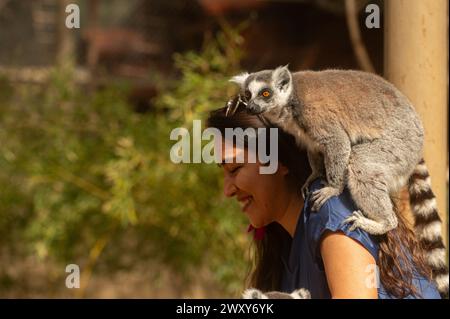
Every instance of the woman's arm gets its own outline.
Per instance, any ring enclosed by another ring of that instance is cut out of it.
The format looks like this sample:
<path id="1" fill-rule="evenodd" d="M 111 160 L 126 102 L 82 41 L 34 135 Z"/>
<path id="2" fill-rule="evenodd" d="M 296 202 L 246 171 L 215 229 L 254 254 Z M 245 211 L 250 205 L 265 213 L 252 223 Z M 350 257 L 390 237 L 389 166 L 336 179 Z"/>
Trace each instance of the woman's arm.
<path id="1" fill-rule="evenodd" d="M 374 257 L 360 243 L 340 232 L 336 232 L 326 231 L 322 237 L 320 247 L 321 254 L 326 274 L 328 284 L 332 298 L 377 298 L 377 287 L 370 287 L 370 276 L 374 276 L 373 271 L 367 272 L 368 265 L 376 265 Z M 373 270 L 375 268 L 368 268 Z"/>

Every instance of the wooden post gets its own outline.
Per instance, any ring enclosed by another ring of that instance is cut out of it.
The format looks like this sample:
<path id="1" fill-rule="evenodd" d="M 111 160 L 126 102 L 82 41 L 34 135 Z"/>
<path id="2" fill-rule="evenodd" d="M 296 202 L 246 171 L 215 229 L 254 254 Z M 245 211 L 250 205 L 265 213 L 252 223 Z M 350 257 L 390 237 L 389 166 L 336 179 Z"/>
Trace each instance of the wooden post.
<path id="1" fill-rule="evenodd" d="M 447 118 L 448 113 L 448 0 L 434 0 L 430 1 L 416 0 L 392 0 L 385 1 L 384 66 L 385 77 L 400 89 L 411 101 L 420 115 L 425 129 L 425 137 L 424 158 L 429 169 L 432 183 L 432 188 L 437 198 L 438 210 L 443 221 L 443 238 L 448 248 L 448 190 L 447 186 L 448 176 L 448 122 Z"/>

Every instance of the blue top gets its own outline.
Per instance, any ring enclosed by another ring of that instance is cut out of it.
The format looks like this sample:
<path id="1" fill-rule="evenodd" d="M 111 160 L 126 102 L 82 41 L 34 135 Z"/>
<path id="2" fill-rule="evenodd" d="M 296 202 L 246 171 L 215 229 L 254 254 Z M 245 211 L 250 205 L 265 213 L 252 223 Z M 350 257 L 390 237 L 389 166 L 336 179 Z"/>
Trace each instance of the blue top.
<path id="1" fill-rule="evenodd" d="M 378 262 L 378 244 L 374 237 L 358 228 L 353 231 L 348 230 L 352 224 L 343 224 L 343 220 L 357 210 L 355 205 L 350 196 L 348 189 L 345 189 L 341 195 L 332 197 L 325 202 L 318 212 L 312 212 L 309 203 L 309 195 L 306 200 L 301 214 L 299 218 L 290 250 L 285 251 L 283 259 L 284 269 L 280 290 L 289 293 L 298 288 L 305 288 L 309 290 L 312 298 L 331 298 L 324 269 L 319 247 L 320 239 L 325 230 L 340 231 L 362 244 Z M 417 274 L 413 280 L 415 285 L 423 298 L 430 299 L 441 299 L 435 285 Z M 395 298 L 386 292 L 381 283 L 379 283 L 378 294 L 378 299 L 391 299 Z M 321 182 L 319 178 L 310 185 L 310 193 L 323 187 Z M 417 297 L 409 295 L 406 299 L 414 299 Z M 368 276 L 375 271 L 369 269 Z"/>

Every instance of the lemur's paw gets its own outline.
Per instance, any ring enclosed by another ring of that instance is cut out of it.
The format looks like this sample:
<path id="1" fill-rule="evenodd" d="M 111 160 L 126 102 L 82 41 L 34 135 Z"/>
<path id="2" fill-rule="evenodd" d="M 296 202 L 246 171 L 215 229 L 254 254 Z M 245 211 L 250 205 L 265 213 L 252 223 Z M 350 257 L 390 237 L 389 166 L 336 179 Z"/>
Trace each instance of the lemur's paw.
<path id="1" fill-rule="evenodd" d="M 349 227 L 349 230 L 352 231 L 358 228 L 372 235 L 382 235 L 398 226 L 398 221 L 395 216 L 387 218 L 381 222 L 373 220 L 367 217 L 359 210 L 352 213 L 349 217 L 344 220 L 344 223 L 352 223 L 351 227 Z"/>
<path id="2" fill-rule="evenodd" d="M 348 223 L 352 223 L 352 224 L 349 229 L 351 231 L 355 230 L 357 228 L 364 228 L 366 221 L 367 218 L 364 216 L 360 210 L 356 210 L 358 211 L 355 211 L 348 217 L 343 221 L 346 225 Z"/>
<path id="3" fill-rule="evenodd" d="M 330 186 L 327 186 L 315 191 L 312 194 L 311 200 L 313 204 L 312 207 L 312 211 L 318 211 L 327 200 L 331 197 L 339 195 L 342 192 L 338 189 Z"/>
<path id="4" fill-rule="evenodd" d="M 306 200 L 306 199 L 309 194 L 309 189 L 312 182 L 316 179 L 323 176 L 322 175 L 322 174 L 313 172 L 307 179 L 301 188 L 301 192 L 304 200 Z M 321 180 L 321 184 L 325 186 L 326 186 L 324 182 L 322 181 Z"/>

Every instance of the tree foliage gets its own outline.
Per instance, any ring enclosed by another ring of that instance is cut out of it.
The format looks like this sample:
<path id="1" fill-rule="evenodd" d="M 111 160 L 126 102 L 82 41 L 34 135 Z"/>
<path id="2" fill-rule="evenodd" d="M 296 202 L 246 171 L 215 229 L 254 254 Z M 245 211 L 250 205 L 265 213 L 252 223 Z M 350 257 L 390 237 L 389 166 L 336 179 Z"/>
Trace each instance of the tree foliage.
<path id="1" fill-rule="evenodd" d="M 137 114 L 127 102 L 127 85 L 113 83 L 104 88 L 92 91 L 76 85 L 71 78 L 72 69 L 55 69 L 49 82 L 43 87 L 29 84 L 12 86 L 6 79 L 0 79 L 0 225 L 0 246 L 15 254 L 34 254 L 43 259 L 50 258 L 62 264 L 79 263 L 82 270 L 95 276 L 96 265 L 103 264 L 102 271 L 111 271 L 150 259 L 157 259 L 185 279 L 186 283 L 197 278 L 199 267 L 206 267 L 214 276 L 225 296 L 236 296 L 241 289 L 248 266 L 245 252 L 249 239 L 245 231 L 245 218 L 237 212 L 236 204 L 224 200 L 222 193 L 221 173 L 215 164 L 175 164 L 170 161 L 169 152 L 175 142 L 169 139 L 170 131 L 177 126 L 191 129 L 193 119 L 205 119 L 208 111 L 224 105 L 233 87 L 227 84 L 229 77 L 239 71 L 240 47 L 242 40 L 237 30 L 226 29 L 214 39 L 206 42 L 202 51 L 175 55 L 175 63 L 180 75 L 178 80 L 162 88 L 164 93 L 154 101 L 155 111 Z"/>

